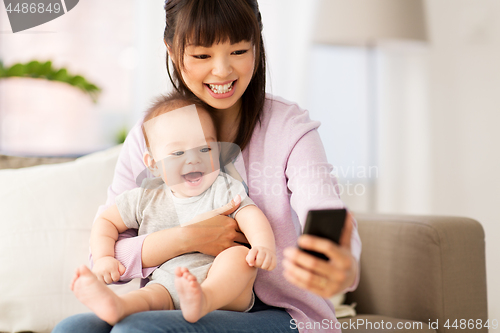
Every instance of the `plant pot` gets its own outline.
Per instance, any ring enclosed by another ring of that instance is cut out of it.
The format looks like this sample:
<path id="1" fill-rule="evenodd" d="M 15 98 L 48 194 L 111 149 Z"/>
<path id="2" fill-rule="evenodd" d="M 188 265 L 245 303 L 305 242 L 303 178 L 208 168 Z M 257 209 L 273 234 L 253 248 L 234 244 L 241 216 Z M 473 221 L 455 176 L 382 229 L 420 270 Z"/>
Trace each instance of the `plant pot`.
<path id="1" fill-rule="evenodd" d="M 94 105 L 89 97 L 76 88 L 64 83 L 39 79 L 13 77 L 0 80 L 0 149 L 3 153 L 21 155 L 79 155 L 94 151 L 98 146 L 99 133 L 98 122 L 98 115 Z"/>

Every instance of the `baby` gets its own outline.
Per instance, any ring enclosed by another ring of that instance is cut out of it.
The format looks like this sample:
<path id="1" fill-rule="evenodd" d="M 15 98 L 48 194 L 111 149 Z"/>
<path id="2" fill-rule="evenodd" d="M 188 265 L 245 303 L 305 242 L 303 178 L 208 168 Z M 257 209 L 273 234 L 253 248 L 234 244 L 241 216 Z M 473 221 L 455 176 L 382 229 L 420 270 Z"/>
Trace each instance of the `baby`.
<path id="1" fill-rule="evenodd" d="M 137 228 L 140 235 L 174 227 L 192 224 L 210 217 L 209 212 L 226 204 L 237 194 L 241 197 L 240 207 L 232 214 L 251 245 L 251 250 L 241 245 L 228 248 L 215 257 L 196 252 L 181 255 L 167 261 L 154 271 L 145 287 L 121 296 L 115 294 L 84 265 L 77 269 L 71 288 L 77 298 L 103 320 L 112 325 L 131 314 L 144 311 L 181 309 L 185 320 L 195 322 L 208 313 L 217 309 L 240 311 L 248 311 L 254 303 L 253 285 L 256 275 L 256 268 L 271 270 L 275 268 L 276 262 L 274 235 L 267 219 L 247 195 L 241 183 L 219 169 L 219 148 L 215 124 L 209 113 L 199 104 L 179 94 L 175 93 L 159 100 L 148 111 L 143 123 L 143 131 L 148 149 L 144 154 L 144 164 L 158 178 L 146 178 L 140 187 L 123 193 L 116 197 L 116 204 L 110 207 L 97 218 L 92 228 L 90 244 L 94 262 L 93 271 L 101 274 L 117 274 L 120 264 L 114 257 L 114 247 L 119 234 L 130 228 Z"/>

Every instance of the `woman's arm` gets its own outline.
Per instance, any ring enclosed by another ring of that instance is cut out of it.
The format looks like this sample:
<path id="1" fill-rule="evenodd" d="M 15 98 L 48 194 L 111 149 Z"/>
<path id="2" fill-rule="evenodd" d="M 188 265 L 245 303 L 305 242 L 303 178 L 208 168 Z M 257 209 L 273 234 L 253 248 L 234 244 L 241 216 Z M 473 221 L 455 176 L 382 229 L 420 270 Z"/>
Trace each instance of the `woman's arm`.
<path id="1" fill-rule="evenodd" d="M 224 250 L 232 246 L 239 245 L 235 242 L 247 243 L 245 236 L 241 233 L 235 220 L 227 216 L 236 210 L 240 204 L 240 199 L 238 195 L 233 200 L 224 206 L 206 213 L 200 219 L 200 216 L 195 217 L 192 222 L 185 226 L 168 229 L 149 234 L 144 241 L 142 249 L 142 259 L 143 267 L 148 267 L 157 266 L 166 261 L 178 255 L 195 251 L 215 256 Z"/>
<path id="2" fill-rule="evenodd" d="M 306 237 L 303 244 L 305 248 L 318 248 L 310 243 L 321 244 L 321 249 L 328 248 L 330 260 L 327 267 L 317 258 L 305 254 L 292 247 L 284 253 L 286 258 L 284 263 L 285 275 L 292 283 L 316 293 L 318 289 L 327 290 L 331 295 L 344 291 L 354 290 L 357 286 L 359 279 L 359 260 L 361 249 L 361 243 L 357 229 L 357 224 L 355 220 L 350 218 L 348 223 L 350 232 L 344 234 L 340 247 L 329 241 L 319 243 L 315 240 Z M 288 179 L 288 187 L 291 192 L 291 204 L 298 216 L 303 229 L 307 213 L 311 209 L 324 209 L 339 208 L 344 206 L 339 197 L 336 179 L 331 175 L 332 167 L 327 161 L 322 142 L 316 130 L 311 130 L 301 137 L 295 144 L 291 150 L 285 172 Z M 321 271 L 315 268 L 321 266 Z"/>

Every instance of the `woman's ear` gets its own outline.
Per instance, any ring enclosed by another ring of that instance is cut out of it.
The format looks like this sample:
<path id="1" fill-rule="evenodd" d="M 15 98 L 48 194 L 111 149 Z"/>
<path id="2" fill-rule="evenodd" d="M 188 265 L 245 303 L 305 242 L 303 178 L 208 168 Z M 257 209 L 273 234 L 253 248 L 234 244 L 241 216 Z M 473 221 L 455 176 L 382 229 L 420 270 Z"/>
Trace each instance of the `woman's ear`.
<path id="1" fill-rule="evenodd" d="M 144 151 L 143 160 L 144 165 L 148 168 L 148 169 L 155 177 L 159 177 L 161 176 L 156 162 L 152 156 L 149 150 L 149 147 L 148 149 L 145 153 Z"/>

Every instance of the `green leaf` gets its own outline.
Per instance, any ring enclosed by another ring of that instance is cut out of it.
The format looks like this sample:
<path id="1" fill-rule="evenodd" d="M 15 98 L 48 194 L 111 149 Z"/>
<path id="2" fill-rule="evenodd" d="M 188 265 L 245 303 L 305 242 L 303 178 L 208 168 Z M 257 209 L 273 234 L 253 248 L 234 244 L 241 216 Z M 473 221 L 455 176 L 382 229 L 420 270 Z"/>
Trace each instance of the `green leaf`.
<path id="1" fill-rule="evenodd" d="M 125 140 L 128 134 L 128 130 L 126 126 L 123 126 L 121 129 L 120 128 L 116 134 L 116 137 L 115 142 L 118 144 L 122 144 Z"/>
<path id="2" fill-rule="evenodd" d="M 52 71 L 52 65 L 51 61 L 47 61 L 47 62 L 41 64 L 38 72 L 40 76 L 48 76 Z"/>
<path id="3" fill-rule="evenodd" d="M 22 64 L 15 64 L 7 70 L 6 76 L 9 77 L 22 76 L 25 74 L 26 70 L 24 65 Z"/>
<path id="4" fill-rule="evenodd" d="M 56 72 L 53 78 L 53 80 L 58 81 L 69 83 L 71 84 L 70 82 L 70 78 L 66 69 L 64 67 Z"/>
<path id="5" fill-rule="evenodd" d="M 44 79 L 63 82 L 71 85 L 81 90 L 89 95 L 95 104 L 101 89 L 93 84 L 88 82 L 83 76 L 79 75 L 74 76 L 68 72 L 66 68 L 54 69 L 50 60 L 43 63 L 35 60 L 25 64 L 19 63 L 15 64 L 10 67 L 4 67 L 3 63 L 0 59 L 0 78 L 13 77 L 13 76 L 18 77 L 26 76 L 34 78 Z"/>
<path id="6" fill-rule="evenodd" d="M 82 76 L 78 75 L 71 78 L 69 83 L 75 86 L 82 87 L 84 87 L 84 85 L 86 82 L 84 78 Z"/>
<path id="7" fill-rule="evenodd" d="M 86 89 L 90 90 L 88 91 L 94 91 L 99 92 L 102 90 L 96 86 L 92 84 L 89 84 L 87 83 Z"/>
<path id="8" fill-rule="evenodd" d="M 31 61 L 25 66 L 26 70 L 26 74 L 31 76 L 34 77 L 38 77 L 38 72 L 40 68 L 40 63 L 37 61 Z"/>

